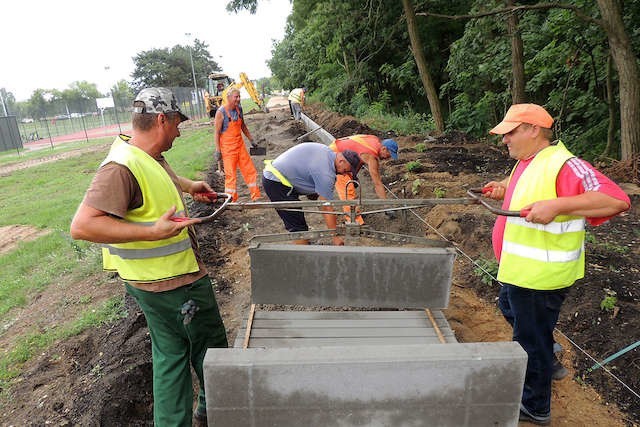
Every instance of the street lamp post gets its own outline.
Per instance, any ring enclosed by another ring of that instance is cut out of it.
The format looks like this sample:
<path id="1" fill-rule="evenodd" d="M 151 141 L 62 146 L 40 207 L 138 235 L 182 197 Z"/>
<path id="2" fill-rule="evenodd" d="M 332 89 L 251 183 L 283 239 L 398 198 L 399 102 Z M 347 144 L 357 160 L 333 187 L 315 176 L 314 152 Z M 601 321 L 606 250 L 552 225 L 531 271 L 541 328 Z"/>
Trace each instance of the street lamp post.
<path id="1" fill-rule="evenodd" d="M 199 98 L 194 65 L 192 51 L 190 43 L 188 46 L 189 50 L 191 67 L 192 71 L 195 98 L 196 102 L 196 111 L 200 114 Z M 185 36 L 190 37 L 192 33 L 185 33 Z"/>

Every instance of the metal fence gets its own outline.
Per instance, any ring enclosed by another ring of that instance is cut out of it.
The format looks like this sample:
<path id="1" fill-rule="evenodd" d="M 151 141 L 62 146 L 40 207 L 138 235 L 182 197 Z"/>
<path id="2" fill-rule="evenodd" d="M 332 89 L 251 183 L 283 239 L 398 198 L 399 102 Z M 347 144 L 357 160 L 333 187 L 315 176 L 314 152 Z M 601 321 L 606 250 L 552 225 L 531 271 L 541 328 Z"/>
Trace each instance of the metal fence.
<path id="1" fill-rule="evenodd" d="M 118 126 L 130 123 L 133 98 L 121 98 L 113 97 L 115 108 L 98 109 L 94 101 L 94 111 L 76 111 L 70 112 L 68 107 L 59 114 L 50 115 L 45 118 L 34 119 L 23 117 L 18 117 L 16 132 L 23 144 L 43 139 L 47 139 L 79 132 L 87 135 L 89 130 L 103 127 Z M 192 119 L 199 119 L 205 117 L 206 113 L 202 91 L 195 95 L 194 88 L 176 87 L 171 89 L 174 93 L 180 105 L 182 112 Z"/>
<path id="2" fill-rule="evenodd" d="M 5 116 L 0 118 L 0 151 L 6 151 L 14 149 L 19 150 L 23 147 L 18 128 L 17 120 L 15 116 Z"/>

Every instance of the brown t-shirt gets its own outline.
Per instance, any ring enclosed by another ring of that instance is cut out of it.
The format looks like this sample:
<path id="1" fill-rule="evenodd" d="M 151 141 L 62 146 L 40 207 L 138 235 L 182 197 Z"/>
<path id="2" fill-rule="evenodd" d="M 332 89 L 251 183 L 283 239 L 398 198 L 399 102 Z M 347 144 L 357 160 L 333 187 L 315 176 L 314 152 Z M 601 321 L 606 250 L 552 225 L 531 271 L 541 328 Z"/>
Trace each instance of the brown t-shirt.
<path id="1" fill-rule="evenodd" d="M 143 205 L 143 197 L 141 189 L 133 173 L 126 167 L 117 163 L 112 162 L 100 167 L 84 197 L 83 203 L 118 218 L 124 218 L 127 212 Z M 199 267 L 199 271 L 156 282 L 144 282 L 128 281 L 132 286 L 146 291 L 159 292 L 171 290 L 191 283 L 201 278 L 207 274 L 206 268 L 200 257 L 195 230 L 192 226 L 187 228 L 193 250 Z M 182 195 L 177 176 L 163 157 L 157 160 L 161 166 L 165 169 L 175 184 L 180 194 Z"/>

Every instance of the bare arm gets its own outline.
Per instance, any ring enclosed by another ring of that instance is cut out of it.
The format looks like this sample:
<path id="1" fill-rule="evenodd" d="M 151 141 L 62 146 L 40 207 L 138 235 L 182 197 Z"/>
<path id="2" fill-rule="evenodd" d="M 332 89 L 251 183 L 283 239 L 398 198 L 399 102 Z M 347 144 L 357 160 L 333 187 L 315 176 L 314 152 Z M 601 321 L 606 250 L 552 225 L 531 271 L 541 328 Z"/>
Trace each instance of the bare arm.
<path id="1" fill-rule="evenodd" d="M 328 229 L 336 229 L 337 225 L 337 219 L 336 215 L 332 214 L 323 214 L 324 219 Z M 333 244 L 339 246 L 344 245 L 344 240 L 338 236 L 333 236 Z M 334 212 L 334 209 L 330 206 L 321 206 L 321 210 L 328 212 Z M 319 200 L 327 200 L 325 197 L 319 196 Z"/>
<path id="2" fill-rule="evenodd" d="M 214 120 L 214 139 L 215 149 L 219 152 L 221 152 L 220 142 L 220 138 L 222 129 L 223 121 L 223 115 L 220 107 L 216 112 Z"/>
<path id="3" fill-rule="evenodd" d="M 109 215 L 82 202 L 72 220 L 70 230 L 72 238 L 99 243 L 123 243 L 137 241 L 154 241 L 176 236 L 183 228 L 201 222 L 197 219 L 183 222 L 174 222 L 169 219 L 175 214 L 176 208 L 172 207 L 152 225 L 140 225 L 122 220 Z"/>
<path id="4" fill-rule="evenodd" d="M 524 209 L 531 209 L 530 213 L 527 215 L 526 220 L 530 222 L 546 224 L 550 222 L 558 215 L 570 215 L 596 218 L 613 216 L 628 209 L 629 205 L 624 201 L 617 199 L 606 194 L 594 191 L 589 191 L 575 196 L 539 201 L 525 207 Z"/>
<path id="5" fill-rule="evenodd" d="M 367 167 L 372 180 L 374 185 L 374 189 L 377 195 L 381 199 L 386 199 L 386 191 L 381 179 L 379 171 L 379 162 L 377 157 L 370 154 L 364 154 L 364 153 L 360 155 L 363 157 L 367 163 Z"/>
<path id="6" fill-rule="evenodd" d="M 250 133 L 243 119 L 242 125 L 241 127 L 242 131 L 250 141 L 253 141 L 253 138 Z"/>

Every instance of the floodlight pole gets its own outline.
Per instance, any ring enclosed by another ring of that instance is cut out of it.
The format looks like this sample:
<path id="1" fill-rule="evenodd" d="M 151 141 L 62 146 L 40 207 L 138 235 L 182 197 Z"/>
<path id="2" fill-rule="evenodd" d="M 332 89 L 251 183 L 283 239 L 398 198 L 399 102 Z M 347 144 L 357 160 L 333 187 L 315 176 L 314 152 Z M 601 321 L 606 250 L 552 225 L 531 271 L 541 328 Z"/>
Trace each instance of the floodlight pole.
<path id="1" fill-rule="evenodd" d="M 3 95 L 2 96 L 2 91 L 0 91 L 0 102 L 2 105 L 4 112 L 4 116 L 8 116 L 8 114 L 6 106 Z"/>
<path id="2" fill-rule="evenodd" d="M 200 106 L 196 78 L 194 65 L 192 51 L 190 44 L 188 46 L 189 50 L 192 72 L 194 88 L 196 103 L 197 111 L 199 115 L 200 113 Z M 192 33 L 185 33 L 185 36 L 190 37 Z"/>

